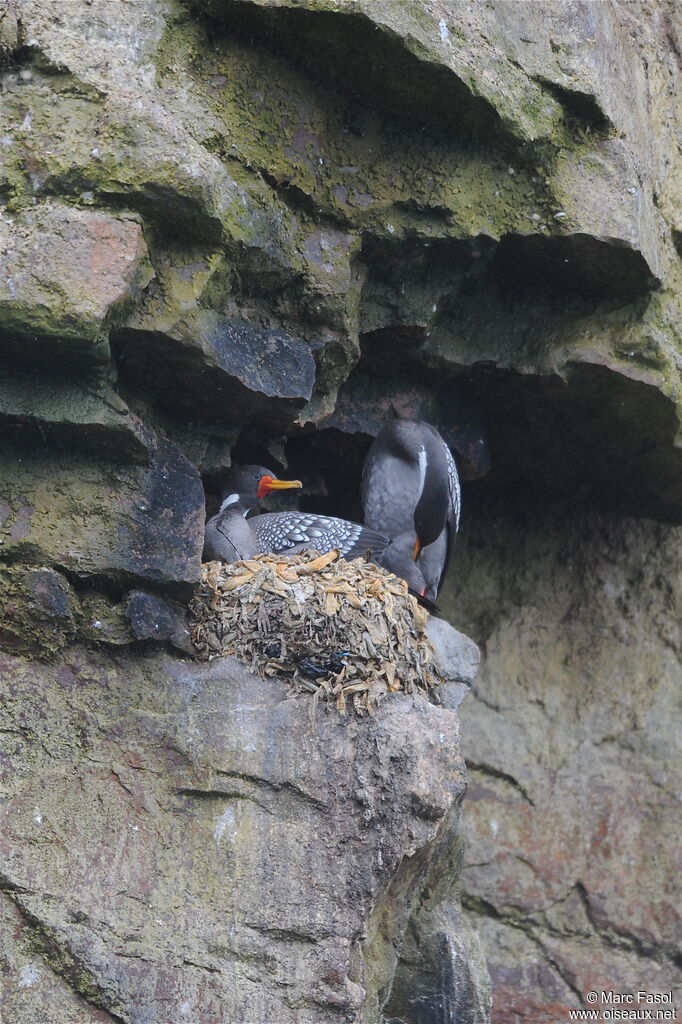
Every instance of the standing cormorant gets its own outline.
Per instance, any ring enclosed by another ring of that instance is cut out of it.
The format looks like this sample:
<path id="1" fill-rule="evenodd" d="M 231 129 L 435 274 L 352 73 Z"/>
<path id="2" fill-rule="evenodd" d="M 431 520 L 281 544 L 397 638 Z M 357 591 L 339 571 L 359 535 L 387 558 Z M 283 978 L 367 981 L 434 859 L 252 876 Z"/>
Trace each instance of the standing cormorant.
<path id="1" fill-rule="evenodd" d="M 455 462 L 446 443 L 436 429 L 428 423 L 396 418 L 383 427 L 372 444 L 365 461 L 362 480 L 362 500 L 365 525 L 391 537 L 391 543 L 377 558 L 378 563 L 406 580 L 409 586 L 421 596 L 434 602 L 442 583 L 459 523 L 460 507 L 460 486 Z"/>

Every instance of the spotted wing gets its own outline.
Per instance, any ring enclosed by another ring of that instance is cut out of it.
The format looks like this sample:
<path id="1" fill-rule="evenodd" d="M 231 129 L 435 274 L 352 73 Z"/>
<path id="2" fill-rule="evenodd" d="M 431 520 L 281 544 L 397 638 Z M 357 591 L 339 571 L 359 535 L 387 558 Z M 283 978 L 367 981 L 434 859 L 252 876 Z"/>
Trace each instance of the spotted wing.
<path id="1" fill-rule="evenodd" d="M 441 439 L 446 459 L 448 474 L 449 506 L 446 528 L 435 543 L 422 550 L 419 561 L 427 584 L 425 596 L 434 601 L 442 587 L 455 541 L 460 519 L 461 493 L 458 473 L 454 459 L 447 445 Z"/>
<path id="2" fill-rule="evenodd" d="M 248 520 L 257 537 L 259 550 L 263 552 L 287 553 L 314 548 L 323 554 L 337 547 L 344 558 L 352 558 L 362 556 L 369 552 L 376 555 L 390 543 L 388 538 L 359 524 L 342 519 L 301 512 L 283 512 L 260 515 Z"/>
<path id="3" fill-rule="evenodd" d="M 449 448 L 446 443 L 442 441 L 447 463 L 450 500 L 450 512 L 448 519 L 451 524 L 454 524 L 452 530 L 454 541 L 454 535 L 457 531 L 459 527 L 461 503 L 461 491 L 458 473 L 454 459 Z"/>

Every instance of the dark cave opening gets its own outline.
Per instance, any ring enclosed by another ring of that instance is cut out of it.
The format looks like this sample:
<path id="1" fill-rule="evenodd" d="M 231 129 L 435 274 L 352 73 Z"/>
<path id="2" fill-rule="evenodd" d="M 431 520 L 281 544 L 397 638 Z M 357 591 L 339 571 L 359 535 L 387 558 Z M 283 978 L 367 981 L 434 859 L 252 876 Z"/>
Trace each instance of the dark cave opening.
<path id="1" fill-rule="evenodd" d="M 677 492 L 682 473 L 682 453 L 673 444 L 677 422 L 673 407 L 653 386 L 626 377 L 600 365 L 574 364 L 566 375 L 525 375 L 486 366 L 476 367 L 436 387 L 403 377 L 379 379 L 361 363 L 342 392 L 334 416 L 319 428 L 273 439 L 260 429 L 245 427 L 232 452 L 235 462 L 256 462 L 273 468 L 277 474 L 302 479 L 304 486 L 298 502 L 302 509 L 357 520 L 361 517 L 359 494 L 363 460 L 377 430 L 395 411 L 434 423 L 443 434 L 456 457 L 463 483 L 465 515 L 467 496 L 506 491 L 544 496 L 546 502 L 588 505 L 615 514 L 677 522 L 682 519 Z M 273 507 L 291 507 L 292 495 L 283 495 Z M 208 491 L 217 492 L 220 481 L 214 477 L 206 480 Z"/>

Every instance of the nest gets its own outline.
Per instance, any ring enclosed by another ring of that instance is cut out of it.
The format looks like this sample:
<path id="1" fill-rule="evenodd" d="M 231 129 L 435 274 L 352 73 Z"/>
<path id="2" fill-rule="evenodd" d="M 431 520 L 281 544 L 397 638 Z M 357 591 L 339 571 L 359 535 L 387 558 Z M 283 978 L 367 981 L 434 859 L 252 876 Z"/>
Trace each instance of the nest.
<path id="1" fill-rule="evenodd" d="M 293 555 L 264 555 L 231 564 L 211 562 L 202 566 L 202 585 L 190 605 L 192 640 L 199 656 L 208 659 L 230 653 L 262 675 L 284 677 L 297 689 L 334 701 L 338 710 L 344 712 L 349 704 L 359 713 L 370 711 L 387 693 L 401 690 L 429 695 L 440 681 L 434 668 L 434 652 L 424 632 L 428 614 L 409 593 L 405 582 L 375 565 L 358 558 L 351 562 L 339 558 L 337 550 L 321 556 L 309 551 Z"/>

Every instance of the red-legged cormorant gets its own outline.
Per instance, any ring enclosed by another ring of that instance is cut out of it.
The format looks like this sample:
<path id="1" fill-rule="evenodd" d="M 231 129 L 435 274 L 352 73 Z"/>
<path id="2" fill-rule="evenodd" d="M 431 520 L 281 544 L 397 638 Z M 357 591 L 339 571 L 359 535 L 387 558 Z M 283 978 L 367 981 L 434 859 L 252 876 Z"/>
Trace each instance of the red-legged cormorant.
<path id="1" fill-rule="evenodd" d="M 446 443 L 436 429 L 426 422 L 396 419 L 383 427 L 370 448 L 364 464 L 362 483 L 362 501 L 366 526 L 389 535 L 391 543 L 377 558 L 378 563 L 406 580 L 409 586 L 421 596 L 434 602 L 442 583 L 459 523 L 460 507 L 460 486 L 455 462 Z"/>
<path id="2" fill-rule="evenodd" d="M 251 557 L 259 553 L 291 554 L 304 550 L 314 549 L 323 554 L 336 548 L 346 560 L 362 556 L 370 552 L 374 558 L 390 543 L 387 537 L 364 526 L 342 519 L 293 510 L 245 518 L 253 504 L 273 490 L 302 487 L 301 482 L 280 480 L 269 470 L 261 466 L 243 466 L 230 471 L 219 512 L 207 522 L 205 536 L 204 559 L 231 562 Z"/>

